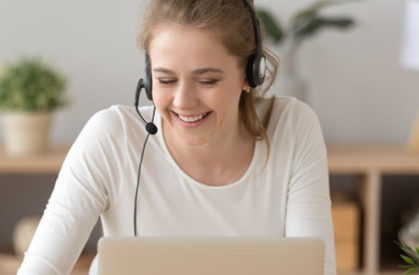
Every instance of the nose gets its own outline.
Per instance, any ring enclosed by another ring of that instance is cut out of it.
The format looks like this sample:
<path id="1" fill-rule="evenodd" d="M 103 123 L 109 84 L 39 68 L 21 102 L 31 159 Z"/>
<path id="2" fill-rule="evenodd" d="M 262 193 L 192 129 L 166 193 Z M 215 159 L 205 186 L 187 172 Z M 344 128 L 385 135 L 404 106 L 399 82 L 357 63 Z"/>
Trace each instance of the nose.
<path id="1" fill-rule="evenodd" d="M 196 92 L 193 86 L 194 85 L 189 84 L 185 81 L 181 81 L 180 85 L 178 85 L 175 91 L 173 100 L 173 104 L 176 108 L 183 109 L 192 109 L 196 107 L 199 103 Z"/>

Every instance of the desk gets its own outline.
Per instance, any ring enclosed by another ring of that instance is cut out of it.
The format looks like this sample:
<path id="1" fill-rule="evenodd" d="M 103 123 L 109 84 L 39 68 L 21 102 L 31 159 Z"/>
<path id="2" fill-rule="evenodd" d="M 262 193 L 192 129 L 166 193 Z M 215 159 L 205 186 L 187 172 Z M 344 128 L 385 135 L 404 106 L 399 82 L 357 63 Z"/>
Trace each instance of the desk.
<path id="1" fill-rule="evenodd" d="M 381 191 L 382 175 L 387 174 L 405 175 L 408 174 L 419 174 L 419 154 L 414 154 L 410 153 L 405 149 L 400 147 L 384 146 L 343 146 L 329 145 L 328 150 L 329 170 L 330 174 L 353 174 L 358 176 L 358 188 L 365 212 L 364 233 L 364 267 L 362 272 L 366 274 L 379 274 L 379 261 L 380 219 Z M 4 151 L 0 148 L 0 173 L 58 173 L 69 147 L 68 145 L 52 147 L 50 151 L 44 155 L 18 158 L 12 158 L 4 155 Z"/>

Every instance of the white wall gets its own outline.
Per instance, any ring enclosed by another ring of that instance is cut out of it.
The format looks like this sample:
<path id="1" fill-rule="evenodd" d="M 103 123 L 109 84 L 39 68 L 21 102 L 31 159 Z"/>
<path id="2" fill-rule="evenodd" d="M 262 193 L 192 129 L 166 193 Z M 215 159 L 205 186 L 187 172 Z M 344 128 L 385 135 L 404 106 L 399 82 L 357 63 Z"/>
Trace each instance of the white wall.
<path id="1" fill-rule="evenodd" d="M 339 143 L 389 143 L 404 144 L 407 140 L 410 129 L 413 124 L 416 109 L 419 105 L 419 71 L 414 72 L 404 69 L 399 65 L 400 45 L 405 2 L 401 0 L 366 0 L 326 9 L 325 13 L 330 15 L 347 14 L 356 19 L 358 25 L 348 32 L 343 32 L 332 30 L 325 31 L 303 45 L 300 54 L 299 66 L 310 86 L 311 104 L 315 109 L 320 118 L 327 142 Z M 280 0 L 275 6 L 275 11 L 285 17 L 300 7 L 312 1 L 288 1 Z M 287 10 L 280 11 L 284 6 L 288 6 Z"/>
<path id="2" fill-rule="evenodd" d="M 404 1 L 398 0 L 365 0 L 325 10 L 331 14 L 349 14 L 357 20 L 357 26 L 348 32 L 329 30 L 305 42 L 299 55 L 299 66 L 302 74 L 309 83 L 311 104 L 318 114 L 322 124 L 326 140 L 335 143 L 391 143 L 402 144 L 406 142 L 419 101 L 419 72 L 408 71 L 399 65 L 399 57 Z M 73 100 L 72 105 L 56 113 L 52 135 L 53 142 L 73 141 L 88 118 L 96 111 L 114 104 L 132 104 L 135 86 L 143 70 L 143 53 L 136 48 L 136 37 L 143 1 L 136 0 L 124 1 L 63 1 L 43 0 L 33 1 L 11 0 L 0 0 L 0 65 L 15 59 L 20 54 L 40 53 L 65 73 L 70 78 L 68 94 Z M 284 21 L 296 10 L 313 1 L 306 0 L 256 0 L 256 4 L 270 8 Z"/>

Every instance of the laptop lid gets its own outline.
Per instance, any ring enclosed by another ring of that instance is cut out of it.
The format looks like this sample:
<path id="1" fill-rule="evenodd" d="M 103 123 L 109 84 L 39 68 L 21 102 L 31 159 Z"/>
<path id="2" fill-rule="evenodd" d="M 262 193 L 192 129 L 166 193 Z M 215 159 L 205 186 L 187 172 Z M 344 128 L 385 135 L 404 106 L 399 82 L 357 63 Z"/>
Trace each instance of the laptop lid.
<path id="1" fill-rule="evenodd" d="M 322 275 L 324 268 L 324 243 L 321 239 L 313 238 L 277 238 L 273 239 L 261 238 L 196 238 L 192 239 L 180 238 L 162 238 L 106 237 L 100 239 L 98 244 L 99 264 L 99 275 L 123 274 L 128 275 L 138 274 L 155 275 L 215 275 L 232 275 L 236 274 L 245 275 L 304 275 L 308 274 L 315 275 Z"/>

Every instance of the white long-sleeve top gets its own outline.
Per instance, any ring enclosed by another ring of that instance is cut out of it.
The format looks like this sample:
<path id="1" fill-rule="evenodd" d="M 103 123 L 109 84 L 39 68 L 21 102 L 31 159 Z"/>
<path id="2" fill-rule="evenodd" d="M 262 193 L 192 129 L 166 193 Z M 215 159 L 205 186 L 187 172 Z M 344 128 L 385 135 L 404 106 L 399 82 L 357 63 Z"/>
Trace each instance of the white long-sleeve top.
<path id="1" fill-rule="evenodd" d="M 309 106 L 291 97 L 277 97 L 275 101 L 267 132 L 270 142 L 270 155 L 264 168 L 267 151 L 265 141 L 256 141 L 252 160 L 245 174 L 234 183 L 222 186 L 209 186 L 196 181 L 185 173 L 176 163 L 167 149 L 160 127 L 157 135 L 149 137 L 142 166 L 138 201 L 137 222 L 138 236 L 252 236 L 279 237 L 313 236 L 322 238 L 326 243 L 325 274 L 329 275 L 336 274 L 333 231 L 326 150 L 318 118 Z M 133 236 L 134 197 L 141 151 L 147 132 L 133 107 L 116 105 L 96 113 L 85 125 L 66 157 L 36 233 L 19 270 L 18 275 L 37 274 L 41 275 L 66 274 L 70 272 L 100 215 L 104 235 Z M 151 106 L 140 108 L 146 119 L 151 120 L 152 109 Z M 267 105 L 265 101 L 257 106 L 258 113 L 262 114 Z M 156 111 L 155 124 L 161 127 L 161 118 Z"/>

